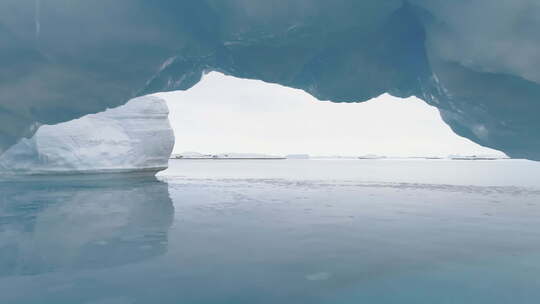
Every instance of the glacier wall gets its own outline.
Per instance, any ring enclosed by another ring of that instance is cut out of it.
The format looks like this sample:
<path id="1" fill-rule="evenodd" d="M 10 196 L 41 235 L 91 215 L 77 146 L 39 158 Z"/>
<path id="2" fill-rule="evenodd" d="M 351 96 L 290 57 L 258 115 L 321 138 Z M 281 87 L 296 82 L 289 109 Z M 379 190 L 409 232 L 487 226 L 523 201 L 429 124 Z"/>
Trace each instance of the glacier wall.
<path id="1" fill-rule="evenodd" d="M 443 118 L 455 132 L 485 146 L 501 150 L 511 156 L 540 160 L 540 120 L 536 118 L 540 107 L 540 2 L 533 0 L 494 1 L 490 0 L 335 0 L 254 0 L 166 0 L 156 1 L 134 0 L 98 1 L 46 0 L 36 6 L 35 0 L 2 0 L 0 7 L 0 150 L 5 150 L 23 137 L 31 136 L 39 124 L 55 124 L 120 105 L 134 97 L 155 92 L 188 89 L 198 82 L 203 72 L 214 70 L 237 77 L 257 79 L 301 89 L 320 99 L 342 102 L 361 102 L 385 93 L 400 97 L 416 96 L 439 108 Z"/>
<path id="2" fill-rule="evenodd" d="M 24 138 L 0 156 L 0 172 L 37 173 L 66 172 L 129 171 L 147 170 L 156 171 L 167 168 L 169 159 L 174 143 L 174 135 L 168 120 L 168 109 L 166 103 L 163 99 L 153 96 L 147 96 L 132 99 L 125 105 L 96 114 L 92 114 L 67 122 L 54 125 L 42 125 L 30 139 Z"/>

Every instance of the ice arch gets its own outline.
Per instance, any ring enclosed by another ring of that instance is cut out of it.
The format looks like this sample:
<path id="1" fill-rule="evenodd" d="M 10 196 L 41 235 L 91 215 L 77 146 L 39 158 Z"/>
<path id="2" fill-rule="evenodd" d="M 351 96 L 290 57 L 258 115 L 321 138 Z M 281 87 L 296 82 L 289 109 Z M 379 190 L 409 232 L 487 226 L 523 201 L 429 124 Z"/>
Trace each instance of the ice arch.
<path id="1" fill-rule="evenodd" d="M 498 1 L 388 0 L 286 0 L 255 0 L 170 0 L 156 1 L 134 0 L 100 1 L 44 0 L 37 6 L 34 0 L 5 0 L 0 2 L 0 150 L 4 151 L 24 136 L 31 136 L 39 124 L 55 124 L 120 105 L 134 97 L 154 92 L 187 89 L 198 82 L 203 71 L 215 70 L 239 77 L 257 79 L 302 89 L 320 99 L 342 102 L 364 101 L 384 93 L 400 97 L 416 96 L 437 107 L 445 120 L 455 132 L 483 145 L 504 151 L 510 156 L 540 159 L 540 121 L 537 117 L 540 94 L 540 41 L 536 32 L 540 25 L 540 3 L 535 0 Z"/>

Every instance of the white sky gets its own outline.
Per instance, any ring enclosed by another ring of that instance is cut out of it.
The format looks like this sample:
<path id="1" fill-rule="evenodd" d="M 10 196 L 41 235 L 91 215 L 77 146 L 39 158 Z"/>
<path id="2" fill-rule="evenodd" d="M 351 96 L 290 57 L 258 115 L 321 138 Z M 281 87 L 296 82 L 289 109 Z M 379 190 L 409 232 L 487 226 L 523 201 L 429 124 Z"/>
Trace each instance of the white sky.
<path id="1" fill-rule="evenodd" d="M 503 154 L 497 151 L 483 147 L 456 135 L 442 121 L 437 109 L 416 98 L 401 99 L 384 95 L 364 103 L 334 103 L 318 100 L 303 91 L 255 80 L 240 79 L 212 72 L 190 90 L 158 94 L 167 99 L 170 110 L 170 119 L 176 138 L 174 153 L 193 151 L 204 153 L 248 152 L 253 153 L 282 154 L 305 153 L 312 155 L 335 155 L 354 156 L 368 154 L 395 156 L 446 156 L 450 154 Z"/>

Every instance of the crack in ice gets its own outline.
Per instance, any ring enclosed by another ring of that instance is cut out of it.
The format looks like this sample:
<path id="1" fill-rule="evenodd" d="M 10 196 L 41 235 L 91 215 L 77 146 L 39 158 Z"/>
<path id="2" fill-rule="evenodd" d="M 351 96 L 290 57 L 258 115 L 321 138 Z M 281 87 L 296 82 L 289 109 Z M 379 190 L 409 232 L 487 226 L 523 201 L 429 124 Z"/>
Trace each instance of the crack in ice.
<path id="1" fill-rule="evenodd" d="M 41 24 L 40 20 L 41 10 L 41 0 L 35 0 L 35 30 L 36 40 L 39 40 L 39 38 L 41 30 Z"/>

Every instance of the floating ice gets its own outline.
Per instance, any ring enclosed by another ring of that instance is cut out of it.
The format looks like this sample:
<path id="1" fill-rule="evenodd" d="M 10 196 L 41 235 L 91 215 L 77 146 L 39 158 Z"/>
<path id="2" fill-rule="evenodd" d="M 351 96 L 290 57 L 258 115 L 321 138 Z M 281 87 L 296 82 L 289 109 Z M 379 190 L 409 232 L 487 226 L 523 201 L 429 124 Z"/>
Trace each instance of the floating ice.
<path id="1" fill-rule="evenodd" d="M 32 138 L 22 140 L 0 156 L 0 171 L 32 173 L 52 172 L 109 171 L 157 170 L 166 168 L 174 143 L 174 135 L 168 120 L 168 109 L 164 100 L 153 96 L 147 96 L 131 100 L 125 105 L 96 114 L 91 114 L 75 120 L 55 125 L 42 125 Z"/>

